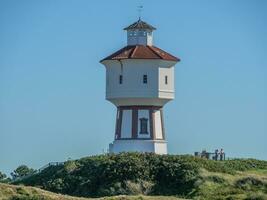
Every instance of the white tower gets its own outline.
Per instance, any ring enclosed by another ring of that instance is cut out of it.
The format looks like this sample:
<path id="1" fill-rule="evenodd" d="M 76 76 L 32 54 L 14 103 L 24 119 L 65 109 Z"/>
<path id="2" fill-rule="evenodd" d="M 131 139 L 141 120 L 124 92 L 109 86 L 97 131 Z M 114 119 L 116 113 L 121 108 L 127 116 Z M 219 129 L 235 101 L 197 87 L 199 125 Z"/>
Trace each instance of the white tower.
<path id="1" fill-rule="evenodd" d="M 127 46 L 121 49 L 100 61 L 106 68 L 106 99 L 115 105 L 117 109 L 115 135 L 114 141 L 109 146 L 109 153 L 116 153 L 126 151 L 151 152 L 159 154 L 167 154 L 167 144 L 165 138 L 165 133 L 163 119 L 163 107 L 166 103 L 174 98 L 174 65 L 181 60 L 154 46 L 153 45 L 153 33 L 154 27 L 139 19 L 138 21 L 125 28 L 127 32 Z"/>

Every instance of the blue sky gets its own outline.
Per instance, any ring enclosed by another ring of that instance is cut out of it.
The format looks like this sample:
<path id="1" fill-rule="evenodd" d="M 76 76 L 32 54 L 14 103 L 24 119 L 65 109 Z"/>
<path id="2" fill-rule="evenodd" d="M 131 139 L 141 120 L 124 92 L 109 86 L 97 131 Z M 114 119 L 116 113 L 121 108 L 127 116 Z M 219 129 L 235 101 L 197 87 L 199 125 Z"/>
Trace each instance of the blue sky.
<path id="1" fill-rule="evenodd" d="M 191 154 L 202 149 L 213 150 L 222 146 L 229 157 L 252 157 L 267 160 L 267 25 L 267 2 L 263 0 L 252 1 L 244 0 L 211 0 L 195 1 L 191 0 L 177 1 L 173 0 L 159 1 L 140 0 L 127 1 L 49 0 L 45 1 L 25 0 L 1 0 L 0 5 L 0 171 L 8 173 L 22 163 L 34 168 L 38 168 L 51 161 L 63 161 L 69 158 L 78 158 L 102 152 L 114 138 L 115 107 L 105 100 L 105 71 L 99 60 L 126 45 L 126 34 L 122 29 L 138 19 L 137 5 L 145 6 L 141 18 L 157 28 L 154 34 L 154 44 L 172 54 L 179 57 L 182 61 L 176 65 L 175 74 L 176 99 L 165 106 L 165 123 L 169 152 L 173 154 Z"/>

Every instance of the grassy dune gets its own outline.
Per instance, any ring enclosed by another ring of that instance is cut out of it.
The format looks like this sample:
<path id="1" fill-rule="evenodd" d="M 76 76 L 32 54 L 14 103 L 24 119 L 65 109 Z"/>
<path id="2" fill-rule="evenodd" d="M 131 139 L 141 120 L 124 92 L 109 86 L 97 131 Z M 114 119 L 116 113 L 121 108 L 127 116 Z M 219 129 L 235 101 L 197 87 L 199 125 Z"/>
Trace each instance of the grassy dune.
<path id="1" fill-rule="evenodd" d="M 267 170 L 258 170 L 242 171 L 244 172 L 239 171 L 234 174 L 221 173 L 215 172 L 210 172 L 206 170 L 202 169 L 200 173 L 202 177 L 196 182 L 195 187 L 195 193 L 196 191 L 195 197 L 198 197 L 200 199 L 224 199 L 243 200 L 241 199 L 248 200 L 267 200 Z"/>
<path id="2" fill-rule="evenodd" d="M 168 197 L 160 196 L 145 196 L 141 195 L 137 196 L 127 196 L 123 195 L 111 197 L 93 198 L 86 198 L 72 197 L 67 195 L 63 195 L 50 192 L 35 187 L 25 186 L 18 186 L 0 183 L 0 200 L 155 200 L 183 200 L 181 199 L 176 197 L 166 196 Z"/>
<path id="3" fill-rule="evenodd" d="M 247 200 L 267 200 L 267 170 L 257 170 L 239 171 L 234 174 L 221 173 L 217 172 L 211 172 L 201 168 L 200 173 L 200 177 L 196 183 L 192 192 L 192 199 L 206 199 L 204 200 L 213 199 L 223 199 L 236 200 L 240 199 Z M 150 196 L 138 195 L 134 196 L 128 195 L 122 195 L 110 197 L 92 198 L 86 198 L 72 197 L 67 195 L 63 195 L 50 192 L 35 187 L 25 186 L 18 186 L 6 184 L 0 184 L 0 200 L 69 200 L 88 200 L 92 199 L 99 200 L 177 200 L 182 199 L 174 196 Z"/>
<path id="4" fill-rule="evenodd" d="M 207 200 L 212 199 L 212 200 L 221 199 L 236 200 L 240 199 L 245 200 L 267 200 L 267 170 L 258 170 L 238 171 L 234 174 L 214 172 L 207 171 L 206 169 L 201 169 L 199 178 L 196 182 L 194 187 L 192 191 L 192 199 L 203 199 Z M 58 194 L 43 190 L 35 187 L 25 186 L 18 185 L 18 186 L 0 183 L 0 200 L 69 200 L 139 200 L 177 200 L 182 199 L 174 196 L 150 196 L 138 195 L 134 196 L 128 195 L 122 195 L 110 197 L 92 198 L 82 198 L 65 195 Z"/>
<path id="5" fill-rule="evenodd" d="M 17 186 L 6 184 L 0 184 L 0 199 L 3 200 L 27 200 L 25 199 L 32 200 L 42 199 L 47 200 L 81 200 L 86 198 L 73 198 L 69 196 L 56 194 L 51 192 L 46 191 L 38 188 L 26 186 Z"/>
<path id="6" fill-rule="evenodd" d="M 239 159 L 223 161 L 213 161 L 186 155 L 162 155 L 133 153 L 114 154 L 93 156 L 67 162 L 63 165 L 59 166 L 52 166 L 39 173 L 14 183 L 43 188 L 43 190 L 38 190 L 39 200 L 42 194 L 46 194 L 48 199 L 68 199 L 68 196 L 55 197 L 55 193 L 68 194 L 66 195 L 104 199 L 178 199 L 176 198 L 215 200 L 267 200 L 267 161 L 263 161 L 254 159 Z M 21 189 L 13 189 L 15 195 L 23 195 L 27 197 L 27 191 L 34 195 L 35 188 L 29 189 L 23 188 Z M 45 193 L 44 190 L 50 191 L 54 193 Z M 25 195 L 23 190 L 26 190 Z"/>

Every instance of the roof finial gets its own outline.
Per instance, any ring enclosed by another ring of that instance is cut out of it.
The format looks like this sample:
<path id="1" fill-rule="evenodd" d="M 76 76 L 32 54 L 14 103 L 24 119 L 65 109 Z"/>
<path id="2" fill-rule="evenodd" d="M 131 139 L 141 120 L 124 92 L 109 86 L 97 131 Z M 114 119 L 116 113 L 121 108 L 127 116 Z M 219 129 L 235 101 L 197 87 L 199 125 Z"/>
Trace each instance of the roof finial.
<path id="1" fill-rule="evenodd" d="M 141 20 L 141 14 L 143 10 L 143 6 L 141 5 L 139 6 L 138 7 L 138 12 L 139 20 Z"/>

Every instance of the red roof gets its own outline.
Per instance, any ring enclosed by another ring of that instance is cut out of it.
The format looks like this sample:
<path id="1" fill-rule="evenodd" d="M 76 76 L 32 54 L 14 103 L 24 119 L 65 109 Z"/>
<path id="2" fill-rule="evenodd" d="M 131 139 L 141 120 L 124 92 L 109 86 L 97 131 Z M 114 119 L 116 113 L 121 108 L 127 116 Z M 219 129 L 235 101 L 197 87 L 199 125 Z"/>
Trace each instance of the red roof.
<path id="1" fill-rule="evenodd" d="M 133 46 L 127 46 L 121 49 L 109 56 L 100 61 L 101 62 L 105 60 L 113 60 L 132 59 L 159 59 L 173 61 L 179 62 L 181 60 L 180 59 L 154 46 L 135 45 Z"/>

